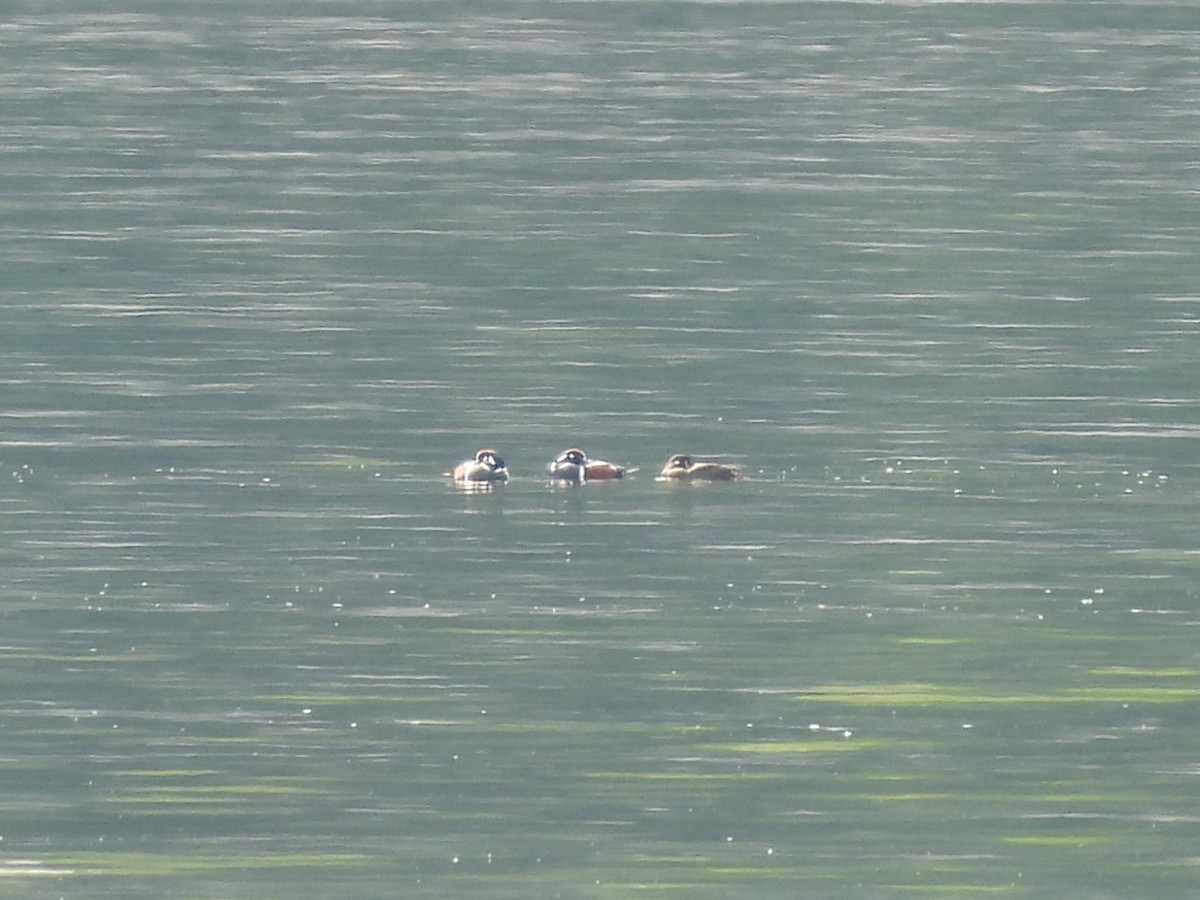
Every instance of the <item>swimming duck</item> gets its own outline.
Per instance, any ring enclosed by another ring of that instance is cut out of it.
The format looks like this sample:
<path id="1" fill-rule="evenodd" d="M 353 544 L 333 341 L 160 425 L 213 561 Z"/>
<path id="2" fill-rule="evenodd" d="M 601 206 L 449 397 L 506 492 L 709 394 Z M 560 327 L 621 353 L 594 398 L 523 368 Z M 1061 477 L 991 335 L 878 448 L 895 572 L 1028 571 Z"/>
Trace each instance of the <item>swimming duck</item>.
<path id="1" fill-rule="evenodd" d="M 735 467 L 713 462 L 695 462 L 689 454 L 678 453 L 670 456 L 659 476 L 659 480 L 680 480 L 685 481 L 698 480 L 719 481 L 734 480 L 740 476 L 739 470 Z"/>
<path id="2" fill-rule="evenodd" d="M 453 479 L 459 483 L 491 483 L 504 482 L 508 481 L 508 471 L 502 458 L 493 450 L 485 448 L 478 450 L 473 459 L 467 460 L 457 465 L 453 471 Z"/>
<path id="3" fill-rule="evenodd" d="M 582 483 L 588 480 L 607 480 L 623 478 L 627 472 L 626 468 L 603 460 L 589 460 L 584 452 L 577 448 L 570 448 L 561 453 L 548 464 L 548 472 L 552 477 Z"/>

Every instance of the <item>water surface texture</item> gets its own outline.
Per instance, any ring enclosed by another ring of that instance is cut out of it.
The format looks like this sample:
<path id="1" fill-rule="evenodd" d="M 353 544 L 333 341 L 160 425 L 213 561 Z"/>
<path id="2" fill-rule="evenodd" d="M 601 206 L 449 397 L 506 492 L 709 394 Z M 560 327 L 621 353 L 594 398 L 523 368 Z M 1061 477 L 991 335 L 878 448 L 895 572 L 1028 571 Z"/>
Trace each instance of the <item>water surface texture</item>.
<path id="1" fill-rule="evenodd" d="M 1200 578 L 1200 377 L 1200 17 L 1189 2 L 279 2 L 13 4 L 0 25 L 0 472 L 0 896 L 93 897 L 1181 897 L 1200 884 Z M 622 482 L 548 485 L 545 462 L 570 445 L 639 470 Z M 732 484 L 664 485 L 653 476 L 679 450 L 740 464 L 746 477 Z M 445 472 L 484 445 L 506 457 L 513 480 L 493 492 L 456 492 Z"/>

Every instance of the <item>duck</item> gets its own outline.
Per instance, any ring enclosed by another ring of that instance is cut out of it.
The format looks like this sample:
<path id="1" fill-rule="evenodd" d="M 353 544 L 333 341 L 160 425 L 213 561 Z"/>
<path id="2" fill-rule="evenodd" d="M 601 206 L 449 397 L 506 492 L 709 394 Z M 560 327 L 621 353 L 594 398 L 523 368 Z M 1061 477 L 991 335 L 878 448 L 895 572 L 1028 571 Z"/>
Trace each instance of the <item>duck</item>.
<path id="1" fill-rule="evenodd" d="M 624 478 L 628 471 L 625 467 L 611 463 L 605 460 L 589 459 L 583 450 L 569 447 L 548 464 L 548 473 L 553 477 L 580 483 L 590 480 L 607 480 Z"/>
<path id="2" fill-rule="evenodd" d="M 455 482 L 461 484 L 502 483 L 507 481 L 509 476 L 504 460 L 493 449 L 485 448 L 477 451 L 473 458 L 462 462 L 455 467 L 452 474 Z"/>
<path id="3" fill-rule="evenodd" d="M 691 481 L 695 480 L 716 481 L 727 481 L 736 479 L 741 476 L 738 467 L 712 462 L 696 462 L 690 454 L 678 453 L 669 457 L 659 476 L 659 480 L 670 480 Z"/>

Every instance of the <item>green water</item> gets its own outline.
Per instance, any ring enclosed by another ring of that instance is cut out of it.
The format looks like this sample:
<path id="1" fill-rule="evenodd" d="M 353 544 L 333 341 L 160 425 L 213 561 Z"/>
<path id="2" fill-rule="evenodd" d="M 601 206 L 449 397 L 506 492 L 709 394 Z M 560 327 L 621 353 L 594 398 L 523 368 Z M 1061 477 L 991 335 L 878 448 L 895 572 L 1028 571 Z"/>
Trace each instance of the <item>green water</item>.
<path id="1" fill-rule="evenodd" d="M 285 3 L 271 16 L 238 1 L 188 10 L 17 6 L 0 29 L 0 272 L 0 459 L 6 472 L 0 556 L 0 897 L 889 897 L 1184 897 L 1197 892 L 1200 718 L 1196 531 L 1200 250 L 1194 148 L 1200 135 L 1199 20 L 1187 3 L 647 3 Z M 638 469 L 624 482 L 548 485 L 544 464 L 570 445 Z M 682 486 L 653 480 L 667 455 L 705 453 L 743 467 L 738 483 Z M 484 445 L 506 457 L 513 481 L 492 493 L 456 492 L 445 472 Z"/>

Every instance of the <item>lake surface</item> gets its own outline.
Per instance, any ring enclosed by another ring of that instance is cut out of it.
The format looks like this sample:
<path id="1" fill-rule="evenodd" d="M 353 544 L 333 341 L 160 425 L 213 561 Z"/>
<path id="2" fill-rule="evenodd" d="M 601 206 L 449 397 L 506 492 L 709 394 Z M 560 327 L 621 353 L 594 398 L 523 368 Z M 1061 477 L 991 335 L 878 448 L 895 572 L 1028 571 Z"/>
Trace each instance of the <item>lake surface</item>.
<path id="1" fill-rule="evenodd" d="M 1200 538 L 1200 376 L 1200 16 L 1190 2 L 391 2 L 226 3 L 13 4 L 0 27 L 0 386 L 0 511 L 0 896 L 93 897 L 1182 897 L 1200 890 Z M 570 445 L 639 469 L 628 480 L 564 488 L 546 483 L 545 462 Z M 675 485 L 653 479 L 666 457 L 683 450 L 741 465 L 734 484 Z M 456 492 L 445 472 L 484 445 L 503 454 L 514 478 L 493 492 Z"/>

